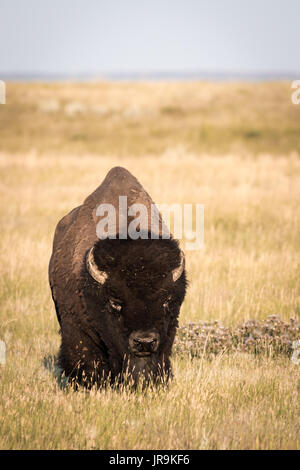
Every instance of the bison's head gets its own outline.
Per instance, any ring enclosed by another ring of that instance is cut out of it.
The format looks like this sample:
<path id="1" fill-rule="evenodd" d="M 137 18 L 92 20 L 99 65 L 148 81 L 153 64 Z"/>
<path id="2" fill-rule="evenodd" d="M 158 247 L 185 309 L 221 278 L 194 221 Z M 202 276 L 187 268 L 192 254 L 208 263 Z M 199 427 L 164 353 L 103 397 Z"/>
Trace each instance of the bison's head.
<path id="1" fill-rule="evenodd" d="M 156 378 L 169 373 L 169 358 L 176 331 L 179 310 L 185 295 L 186 283 L 184 264 L 184 256 L 174 239 L 140 239 L 136 240 L 106 239 L 98 242 L 86 255 L 86 269 L 85 296 L 88 307 L 89 321 L 98 333 L 106 347 L 112 368 L 116 376 L 127 368 L 135 380 L 142 374 L 147 377 L 152 376 Z"/>

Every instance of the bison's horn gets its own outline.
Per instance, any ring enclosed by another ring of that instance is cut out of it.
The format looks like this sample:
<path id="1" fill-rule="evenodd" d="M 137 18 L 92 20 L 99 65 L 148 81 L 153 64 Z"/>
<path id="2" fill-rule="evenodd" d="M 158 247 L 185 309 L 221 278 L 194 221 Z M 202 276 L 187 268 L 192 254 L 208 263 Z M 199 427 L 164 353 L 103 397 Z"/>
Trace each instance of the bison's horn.
<path id="1" fill-rule="evenodd" d="M 172 271 L 173 281 L 175 282 L 179 279 L 183 272 L 185 265 L 185 257 L 182 251 L 181 250 L 180 257 L 180 265 Z"/>
<path id="2" fill-rule="evenodd" d="M 86 260 L 87 268 L 90 274 L 93 278 L 95 280 L 100 284 L 104 284 L 107 278 L 107 273 L 104 271 L 100 271 L 98 268 L 94 258 L 94 247 L 92 247 L 89 251 Z"/>

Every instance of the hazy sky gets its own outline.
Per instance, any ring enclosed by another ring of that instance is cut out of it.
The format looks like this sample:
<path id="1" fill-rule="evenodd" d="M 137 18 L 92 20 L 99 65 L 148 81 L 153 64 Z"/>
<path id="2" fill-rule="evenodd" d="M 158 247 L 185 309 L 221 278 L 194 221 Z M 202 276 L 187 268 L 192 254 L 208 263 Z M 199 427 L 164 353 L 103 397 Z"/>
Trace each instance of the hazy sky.
<path id="1" fill-rule="evenodd" d="M 26 74 L 30 73 L 53 74 L 97 74 L 115 72 L 178 71 L 257 72 L 300 72 L 300 0 L 101 0 L 0 0 L 0 75 L 13 73 Z"/>

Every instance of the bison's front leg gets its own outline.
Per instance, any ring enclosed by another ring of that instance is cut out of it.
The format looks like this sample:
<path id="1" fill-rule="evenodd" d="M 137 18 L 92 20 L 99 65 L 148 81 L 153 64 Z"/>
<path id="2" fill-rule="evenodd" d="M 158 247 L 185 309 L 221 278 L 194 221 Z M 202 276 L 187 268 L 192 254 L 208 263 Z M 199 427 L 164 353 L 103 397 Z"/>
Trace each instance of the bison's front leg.
<path id="1" fill-rule="evenodd" d="M 65 329 L 63 334 L 59 357 L 59 364 L 65 375 L 73 383 L 83 385 L 89 388 L 95 385 L 99 386 L 110 376 L 110 369 L 106 355 L 105 349 L 101 345 L 97 345 L 87 336 L 81 333 L 79 337 L 74 330 L 72 335 Z M 69 341 L 71 337 L 73 341 Z"/>

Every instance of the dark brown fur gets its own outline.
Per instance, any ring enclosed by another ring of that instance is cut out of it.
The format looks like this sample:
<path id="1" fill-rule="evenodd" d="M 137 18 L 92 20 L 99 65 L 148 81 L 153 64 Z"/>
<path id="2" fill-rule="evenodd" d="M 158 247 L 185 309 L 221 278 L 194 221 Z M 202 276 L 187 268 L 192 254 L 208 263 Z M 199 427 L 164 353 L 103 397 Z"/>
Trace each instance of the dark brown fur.
<path id="1" fill-rule="evenodd" d="M 136 384 L 141 375 L 147 379 L 167 379 L 170 374 L 170 355 L 175 335 L 180 307 L 185 295 L 186 285 L 185 271 L 175 283 L 170 273 L 180 264 L 180 250 L 176 241 L 172 239 L 98 240 L 96 233 L 97 218 L 95 214 L 97 206 L 102 203 L 112 203 L 116 208 L 119 195 L 128 195 L 128 206 L 136 202 L 143 203 L 149 208 L 154 203 L 138 182 L 127 170 L 117 167 L 110 171 L 102 184 L 85 201 L 83 205 L 73 210 L 60 221 L 56 229 L 49 269 L 49 279 L 58 319 L 61 327 L 62 340 L 59 359 L 60 365 L 67 376 L 87 385 L 98 384 L 109 377 L 112 382 L 122 380 L 126 371 Z M 129 336 L 135 331 L 154 331 L 160 341 L 156 352 L 146 357 L 136 357 L 129 348 Z M 106 281 L 102 286 L 92 278 L 86 267 L 86 255 L 93 246 L 97 267 L 109 274 Z M 123 307 L 119 313 L 111 305 L 111 299 L 118 301 Z"/>

